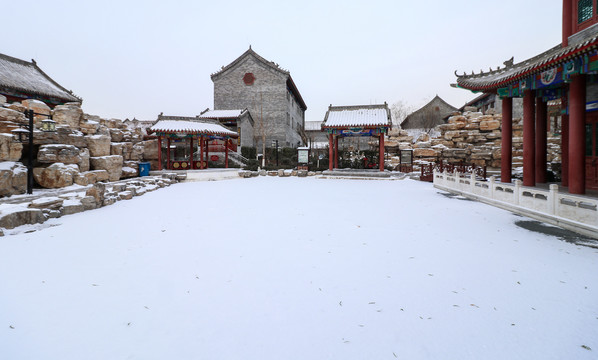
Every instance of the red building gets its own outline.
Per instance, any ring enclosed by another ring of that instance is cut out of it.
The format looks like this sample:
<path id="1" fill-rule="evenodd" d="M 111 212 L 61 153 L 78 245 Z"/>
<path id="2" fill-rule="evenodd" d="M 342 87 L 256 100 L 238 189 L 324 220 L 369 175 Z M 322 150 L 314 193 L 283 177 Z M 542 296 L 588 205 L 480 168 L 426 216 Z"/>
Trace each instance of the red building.
<path id="1" fill-rule="evenodd" d="M 494 93 L 502 98 L 502 147 L 501 182 L 511 182 L 512 155 L 512 130 L 513 98 L 523 98 L 523 145 L 524 149 L 523 186 L 532 186 L 546 182 L 546 149 L 547 101 L 561 99 L 562 107 L 562 185 L 568 187 L 570 194 L 583 194 L 589 189 L 598 190 L 598 7 L 597 0 L 563 0 L 562 35 L 562 43 L 530 59 L 517 63 L 510 61 L 505 62 L 505 67 L 477 74 L 465 75 L 457 75 L 457 86 L 477 92 Z"/>

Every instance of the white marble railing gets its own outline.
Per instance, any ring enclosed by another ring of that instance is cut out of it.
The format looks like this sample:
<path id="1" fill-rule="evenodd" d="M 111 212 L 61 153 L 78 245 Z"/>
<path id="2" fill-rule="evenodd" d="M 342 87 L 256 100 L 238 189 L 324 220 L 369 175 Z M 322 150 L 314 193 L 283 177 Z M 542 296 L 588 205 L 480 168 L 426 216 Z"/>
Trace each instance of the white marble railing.
<path id="1" fill-rule="evenodd" d="M 575 195 L 559 192 L 558 185 L 550 184 L 548 190 L 534 187 L 524 187 L 519 179 L 511 183 L 496 182 L 493 176 L 487 181 L 476 179 L 475 175 L 464 175 L 456 172 L 452 173 L 434 171 L 433 183 L 435 187 L 446 191 L 458 193 L 493 205 L 569 228 L 575 227 L 576 231 L 580 226 L 584 233 L 594 236 L 598 236 L 598 198 L 580 195 Z"/>

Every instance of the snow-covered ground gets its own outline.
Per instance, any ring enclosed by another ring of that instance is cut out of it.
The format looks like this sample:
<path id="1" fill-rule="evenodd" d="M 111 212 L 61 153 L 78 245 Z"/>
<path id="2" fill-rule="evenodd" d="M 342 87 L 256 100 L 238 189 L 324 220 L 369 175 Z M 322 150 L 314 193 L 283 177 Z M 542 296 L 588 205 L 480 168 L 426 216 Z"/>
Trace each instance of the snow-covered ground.
<path id="1" fill-rule="evenodd" d="M 395 181 L 321 180 L 310 178 L 260 178 L 178 184 L 116 205 L 48 221 L 44 230 L 0 238 L 0 359 L 228 359 L 596 359 L 598 355 L 598 249 L 578 246 L 513 225 L 521 217 L 483 204 L 442 195 L 429 184 L 409 180 Z"/>

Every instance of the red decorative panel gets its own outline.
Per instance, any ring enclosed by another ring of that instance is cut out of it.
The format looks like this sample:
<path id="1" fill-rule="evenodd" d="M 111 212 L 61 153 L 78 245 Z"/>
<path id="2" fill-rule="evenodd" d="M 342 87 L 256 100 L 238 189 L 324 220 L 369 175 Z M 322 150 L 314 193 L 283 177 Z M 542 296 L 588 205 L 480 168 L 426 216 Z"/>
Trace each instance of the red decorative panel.
<path id="1" fill-rule="evenodd" d="M 253 73 L 246 73 L 243 78 L 244 83 L 247 85 L 253 85 L 253 84 L 255 80 L 255 75 L 254 77 Z"/>

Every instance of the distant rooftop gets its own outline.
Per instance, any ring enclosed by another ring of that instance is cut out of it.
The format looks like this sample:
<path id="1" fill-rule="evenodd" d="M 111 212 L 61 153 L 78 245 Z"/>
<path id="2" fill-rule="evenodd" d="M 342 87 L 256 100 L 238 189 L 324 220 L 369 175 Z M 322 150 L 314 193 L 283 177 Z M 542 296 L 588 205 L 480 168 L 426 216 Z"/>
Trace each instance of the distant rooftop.
<path id="1" fill-rule="evenodd" d="M 229 110 L 210 110 L 208 109 L 200 114 L 197 118 L 204 119 L 220 119 L 237 118 L 243 115 L 248 111 L 247 109 Z"/>
<path id="2" fill-rule="evenodd" d="M 74 95 L 71 91 L 67 90 L 42 71 L 34 60 L 29 62 L 2 54 L 0 54 L 0 93 L 21 98 L 35 98 L 53 104 L 57 104 L 69 102 L 82 102 L 82 99 Z"/>

